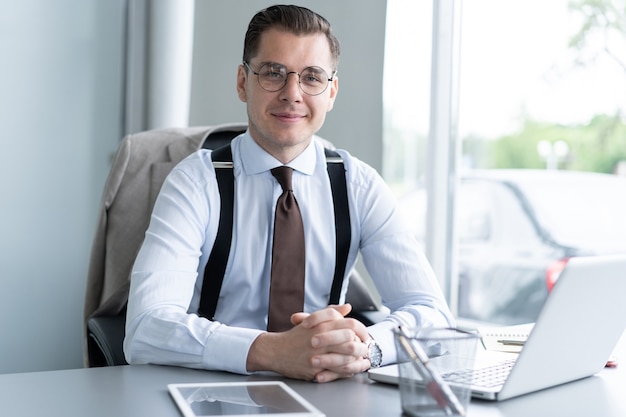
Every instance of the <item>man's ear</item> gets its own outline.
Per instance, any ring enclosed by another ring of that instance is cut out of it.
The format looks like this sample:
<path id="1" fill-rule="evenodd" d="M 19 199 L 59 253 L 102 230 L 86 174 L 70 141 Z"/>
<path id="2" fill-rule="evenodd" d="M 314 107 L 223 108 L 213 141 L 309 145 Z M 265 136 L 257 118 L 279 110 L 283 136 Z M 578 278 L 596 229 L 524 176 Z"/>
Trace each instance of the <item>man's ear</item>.
<path id="1" fill-rule="evenodd" d="M 331 111 L 334 105 L 335 100 L 338 92 L 338 79 L 336 75 L 331 82 L 329 86 L 330 92 L 329 101 L 327 109 L 327 113 Z"/>
<path id="2" fill-rule="evenodd" d="M 243 102 L 247 102 L 247 94 L 246 89 L 247 77 L 247 73 L 245 68 L 243 65 L 239 65 L 237 73 L 237 91 L 239 99 Z"/>

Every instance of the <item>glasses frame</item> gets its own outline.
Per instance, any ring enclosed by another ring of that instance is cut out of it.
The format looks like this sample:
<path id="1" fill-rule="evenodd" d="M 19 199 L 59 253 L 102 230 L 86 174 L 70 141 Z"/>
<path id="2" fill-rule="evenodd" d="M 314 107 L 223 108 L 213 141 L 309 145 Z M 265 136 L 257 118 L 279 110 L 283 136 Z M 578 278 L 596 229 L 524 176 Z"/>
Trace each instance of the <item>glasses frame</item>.
<path id="1" fill-rule="evenodd" d="M 337 71 L 333 71 L 332 75 L 327 79 L 327 83 L 324 89 L 318 93 L 314 94 L 309 93 L 302 88 L 301 81 L 301 73 L 310 68 L 317 68 L 321 69 L 325 74 L 326 72 L 323 68 L 314 66 L 315 67 L 307 67 L 300 71 L 302 72 L 288 71 L 285 75 L 284 82 L 279 88 L 274 90 L 270 90 L 264 87 L 261 83 L 260 76 L 260 72 L 255 71 L 247 61 L 243 61 L 243 65 L 250 71 L 257 76 L 257 81 L 259 85 L 264 91 L 271 92 L 276 92 L 281 90 L 287 85 L 288 79 L 289 74 L 296 74 L 298 77 L 298 85 L 301 91 L 305 94 L 311 96 L 317 96 L 323 94 L 328 88 L 328 87 L 333 80 L 337 73 Z M 266 63 L 261 66 L 262 67 L 269 64 Z M 282 66 L 286 69 L 282 64 L 276 64 Z"/>

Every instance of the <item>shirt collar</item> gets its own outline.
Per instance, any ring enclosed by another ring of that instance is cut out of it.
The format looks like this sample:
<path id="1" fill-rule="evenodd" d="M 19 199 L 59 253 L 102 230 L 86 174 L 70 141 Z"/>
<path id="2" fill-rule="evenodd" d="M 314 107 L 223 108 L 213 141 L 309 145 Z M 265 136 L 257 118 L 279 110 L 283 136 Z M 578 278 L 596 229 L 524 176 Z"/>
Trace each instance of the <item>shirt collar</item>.
<path id="1" fill-rule="evenodd" d="M 240 153 L 244 172 L 248 175 L 253 175 L 270 170 L 275 167 L 283 165 L 281 162 L 268 153 L 257 144 L 247 131 L 241 138 L 240 145 Z M 317 157 L 314 137 L 308 147 L 297 157 L 286 165 L 298 171 L 307 175 L 312 175 L 315 169 Z"/>

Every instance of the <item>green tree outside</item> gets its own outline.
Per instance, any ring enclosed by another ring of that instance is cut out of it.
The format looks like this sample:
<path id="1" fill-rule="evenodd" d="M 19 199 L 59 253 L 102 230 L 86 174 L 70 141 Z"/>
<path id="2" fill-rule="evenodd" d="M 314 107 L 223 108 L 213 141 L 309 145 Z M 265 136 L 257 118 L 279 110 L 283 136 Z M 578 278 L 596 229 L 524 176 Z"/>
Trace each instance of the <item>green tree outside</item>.
<path id="1" fill-rule="evenodd" d="M 568 156 L 558 164 L 558 169 L 614 173 L 619 161 L 626 161 L 626 118 L 623 109 L 619 109 L 612 115 L 603 114 L 597 115 L 584 125 L 556 125 L 526 119 L 520 132 L 493 140 L 478 138 L 464 138 L 462 152 L 464 161 L 472 168 L 480 168 L 491 169 L 496 168 L 537 169 L 546 168 L 546 163 L 536 150 L 540 141 L 546 141 L 553 144 L 559 141 L 565 142 L 569 148 Z M 624 52 L 614 50 L 607 40 L 613 37 L 626 38 L 626 0 L 577 0 L 569 2 L 569 10 L 581 17 L 581 28 L 570 38 L 569 47 L 576 51 L 575 66 L 592 66 L 597 58 L 602 55 L 607 56 L 622 69 L 626 78 L 626 63 L 622 57 Z M 602 38 L 606 41 L 600 48 L 591 46 L 590 37 Z M 615 94 L 626 94 L 619 91 Z"/>
<path id="2" fill-rule="evenodd" d="M 537 151 L 537 147 L 540 141 L 544 140 L 553 143 L 564 141 L 569 147 L 569 152 L 567 158 L 559 163 L 559 169 L 613 173 L 619 161 L 626 160 L 626 126 L 619 114 L 611 116 L 607 115 L 600 115 L 593 118 L 588 124 L 571 126 L 549 124 L 526 120 L 520 132 L 493 140 L 486 140 L 479 138 L 466 138 L 463 142 L 463 159 L 470 162 L 470 167 L 486 169 L 512 168 L 519 169 L 544 169 L 546 164 Z"/>

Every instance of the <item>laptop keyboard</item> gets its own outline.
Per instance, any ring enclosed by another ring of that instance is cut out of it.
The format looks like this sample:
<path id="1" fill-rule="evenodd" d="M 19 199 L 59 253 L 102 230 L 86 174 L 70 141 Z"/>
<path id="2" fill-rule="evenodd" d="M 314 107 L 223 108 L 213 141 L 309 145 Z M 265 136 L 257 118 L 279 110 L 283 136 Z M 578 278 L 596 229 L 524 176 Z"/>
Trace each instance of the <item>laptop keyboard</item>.
<path id="1" fill-rule="evenodd" d="M 494 365 L 483 368 L 462 370 L 451 372 L 441 376 L 448 382 L 453 383 L 461 383 L 490 388 L 501 385 L 505 382 L 515 362 L 515 359 L 510 359 Z"/>

